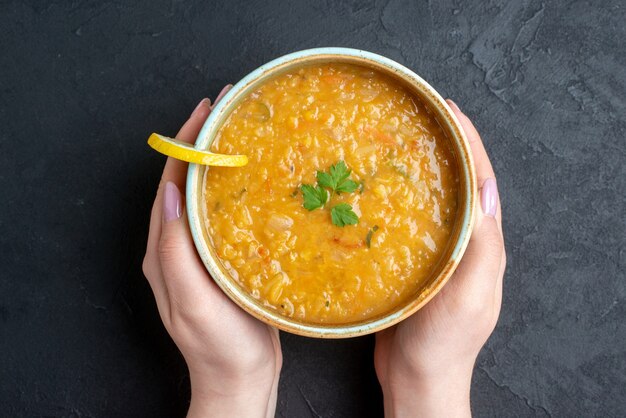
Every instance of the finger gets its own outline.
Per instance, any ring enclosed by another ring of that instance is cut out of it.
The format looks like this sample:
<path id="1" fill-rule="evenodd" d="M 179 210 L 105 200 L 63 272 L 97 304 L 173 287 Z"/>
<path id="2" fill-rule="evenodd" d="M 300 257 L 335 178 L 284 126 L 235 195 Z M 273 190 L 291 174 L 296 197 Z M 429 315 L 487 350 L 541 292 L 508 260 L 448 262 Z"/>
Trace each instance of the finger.
<path id="1" fill-rule="evenodd" d="M 200 101 L 188 119 L 177 134 L 175 138 L 188 143 L 193 143 L 196 139 L 201 129 L 212 109 L 232 87 L 230 84 L 225 86 L 219 94 L 212 106 L 210 99 L 205 98 Z M 174 182 L 179 189 L 183 189 L 188 163 L 168 157 L 161 179 L 161 183 L 165 183 L 169 181 Z M 160 204 L 155 205 L 160 208 Z"/>
<path id="2" fill-rule="evenodd" d="M 158 243 L 161 234 L 162 212 L 162 205 L 161 200 L 163 185 L 163 179 L 173 179 L 180 182 L 184 180 L 184 171 L 187 165 L 178 161 L 168 158 L 151 212 L 150 226 L 149 231 L 145 258 L 143 264 L 144 272 L 154 294 L 158 309 L 165 322 L 168 317 L 171 309 L 169 301 L 169 295 L 163 277 L 158 256 Z M 177 136 L 180 139 L 190 142 L 196 137 L 203 123 L 210 112 L 210 99 L 203 99 L 192 113 L 189 119 L 182 127 Z"/>
<path id="3" fill-rule="evenodd" d="M 173 182 L 168 182 L 164 185 L 163 202 L 163 213 L 162 230 L 158 246 L 158 252 L 164 280 L 170 299 L 171 309 L 182 313 L 205 312 L 214 305 L 223 301 L 210 299 L 217 294 L 215 285 L 210 279 L 195 249 L 183 207 L 181 192 Z"/>
<path id="4" fill-rule="evenodd" d="M 476 213 L 476 223 L 471 235 L 469 244 L 458 271 L 461 278 L 459 282 L 461 288 L 457 295 L 464 295 L 469 300 L 484 304 L 491 309 L 492 314 L 497 318 L 501 306 L 502 281 L 506 260 L 501 224 L 496 217 L 499 212 L 499 201 L 496 178 L 485 178 L 479 191 L 480 201 Z"/>
<path id="5" fill-rule="evenodd" d="M 481 138 L 472 122 L 458 107 L 451 99 L 446 100 L 451 106 L 463 128 L 469 141 L 475 163 L 479 193 L 482 194 L 484 185 L 487 180 L 495 178 L 495 174 Z M 494 289 L 494 298 L 496 305 L 496 311 L 499 312 L 501 303 L 504 272 L 506 268 L 506 251 L 503 249 L 499 266 L 499 270 L 496 279 L 496 285 Z M 500 201 L 498 197 L 496 207 L 496 219 L 501 236 L 503 235 L 501 215 L 502 216 Z"/>
<path id="6" fill-rule="evenodd" d="M 218 103 L 228 92 L 233 86 L 232 84 L 227 84 L 227 85 L 223 87 L 223 88 L 220 92 L 216 98 L 214 103 L 211 108 L 213 109 Z"/>
<path id="7" fill-rule="evenodd" d="M 150 226 L 147 245 L 146 256 L 158 260 L 158 244 L 161 234 L 162 212 L 162 204 L 163 186 L 168 181 L 172 181 L 181 186 L 184 181 L 187 164 L 169 157 L 166 163 L 153 205 L 151 215 Z M 203 99 L 197 106 L 186 123 L 182 126 L 176 138 L 189 142 L 193 141 L 197 136 L 203 124 L 210 112 L 210 99 Z"/>
<path id="8" fill-rule="evenodd" d="M 447 102 L 450 106 L 457 117 L 463 129 L 470 144 L 476 168 L 476 172 L 479 185 L 487 178 L 491 178 L 495 177 L 491 163 L 486 152 L 480 136 L 472 122 L 469 119 L 452 100 L 447 99 Z"/>
<path id="9" fill-rule="evenodd" d="M 162 185 L 160 182 L 156 197 L 151 210 L 151 216 L 146 250 L 146 254 L 144 258 L 143 266 L 145 275 L 148 280 L 156 299 L 158 308 L 160 312 L 163 310 L 162 316 L 169 317 L 170 308 L 169 303 L 169 296 L 163 279 L 158 256 L 158 243 L 161 233 L 161 223 L 162 211 L 160 203 L 160 198 Z"/>
<path id="10" fill-rule="evenodd" d="M 481 138 L 475 127 L 468 117 L 466 116 L 452 100 L 447 99 L 447 102 L 452 109 L 460 123 L 469 141 L 476 171 L 477 181 L 479 189 L 482 188 L 484 182 L 490 178 L 495 178 L 495 174 Z M 498 225 L 501 231 L 501 213 L 499 206 L 496 214 L 496 218 Z"/>
<path id="11" fill-rule="evenodd" d="M 182 127 L 175 138 L 188 143 L 193 143 L 196 139 L 211 110 L 211 102 L 208 98 L 204 98 L 197 106 L 189 118 Z M 182 190 L 185 179 L 188 163 L 172 158 L 168 158 L 162 175 L 161 182 L 164 183 L 170 181 L 176 184 Z"/>
<path id="12" fill-rule="evenodd" d="M 153 267 L 146 266 L 146 261 L 144 261 L 144 274 L 148 280 L 150 286 L 154 295 L 158 312 L 163 323 L 168 330 L 170 329 L 171 319 L 171 307 L 169 295 L 162 276 L 160 265 L 158 259 Z M 149 273 L 153 268 L 155 269 L 155 273 Z"/>
<path id="13" fill-rule="evenodd" d="M 165 324 L 169 324 L 166 320 L 170 315 L 170 311 L 169 296 L 165 285 L 157 252 L 155 251 L 153 242 L 158 239 L 157 232 L 160 236 L 160 224 L 158 228 L 154 225 L 158 219 L 159 224 L 161 210 L 157 210 L 153 206 L 151 215 L 149 236 L 147 248 L 142 267 L 144 274 L 147 279 L 155 297 L 158 309 Z"/>
<path id="14" fill-rule="evenodd" d="M 494 217 L 484 216 L 483 221 L 474 229 L 470 242 L 450 284 L 449 290 L 459 302 L 459 306 L 471 304 L 477 311 L 495 306 L 497 299 L 497 287 L 503 271 L 501 270 L 504 248 L 502 237 Z"/>
<path id="15" fill-rule="evenodd" d="M 479 305 L 489 301 L 494 301 L 493 306 L 497 305 L 501 288 L 505 262 L 504 244 L 501 226 L 501 211 L 494 171 L 479 134 L 471 121 L 460 110 L 452 100 L 447 100 L 462 127 L 470 144 L 476 171 L 479 197 L 476 210 L 475 224 L 468 247 L 451 283 L 454 294 L 465 300 L 474 302 Z"/>
<path id="16" fill-rule="evenodd" d="M 229 84 L 222 89 L 212 107 L 210 99 L 205 98 L 200 101 L 190 116 L 176 136 L 176 138 L 185 142 L 191 143 L 195 141 L 201 129 L 212 109 L 230 89 L 233 86 Z M 161 197 L 161 186 L 168 181 L 174 182 L 180 190 L 184 189 L 184 185 L 188 163 L 177 160 L 169 157 L 166 162 L 157 194 L 153 207 L 160 211 L 162 206 Z M 151 232 L 154 226 L 155 236 L 152 243 L 154 249 L 160 233 L 161 217 L 159 211 L 156 216 L 152 218 L 157 220 L 151 223 Z"/>

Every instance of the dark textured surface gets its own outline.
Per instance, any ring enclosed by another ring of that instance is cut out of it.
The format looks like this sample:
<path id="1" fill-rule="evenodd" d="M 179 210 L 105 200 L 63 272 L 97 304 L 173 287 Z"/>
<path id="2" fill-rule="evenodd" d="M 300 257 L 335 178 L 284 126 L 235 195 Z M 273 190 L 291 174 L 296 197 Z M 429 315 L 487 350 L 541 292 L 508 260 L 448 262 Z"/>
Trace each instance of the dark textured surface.
<path id="1" fill-rule="evenodd" d="M 0 251 L 0 416 L 154 417 L 183 416 L 190 394 L 185 367 L 160 323 L 153 299 L 140 270 L 150 206 L 164 160 L 146 147 L 145 138 L 153 131 L 173 134 L 202 96 L 213 97 L 225 83 L 236 81 L 257 66 L 284 53 L 313 46 L 349 46 L 379 52 L 414 69 L 445 96 L 452 97 L 474 119 L 485 140 L 499 178 L 509 259 L 501 321 L 478 361 L 473 383 L 473 409 L 476 416 L 626 416 L 626 117 L 625 7 L 623 1 L 484 1 L 471 5 L 458 1 L 297 2 L 229 1 L 227 6 L 202 2 L 0 1 Z M 323 342 L 283 334 L 285 360 L 276 415 L 290 417 L 348 417 L 381 415 L 381 399 L 371 364 L 372 338 Z"/>

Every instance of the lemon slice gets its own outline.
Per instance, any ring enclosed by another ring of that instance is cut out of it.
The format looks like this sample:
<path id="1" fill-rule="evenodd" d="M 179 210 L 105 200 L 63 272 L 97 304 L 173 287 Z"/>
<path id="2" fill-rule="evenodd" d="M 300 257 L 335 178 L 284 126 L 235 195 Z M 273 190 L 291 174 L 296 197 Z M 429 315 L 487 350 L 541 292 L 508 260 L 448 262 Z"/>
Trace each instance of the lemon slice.
<path id="1" fill-rule="evenodd" d="M 179 160 L 197 164 L 211 166 L 240 167 L 248 164 L 248 157 L 245 155 L 232 155 L 218 154 L 206 151 L 196 149 L 192 145 L 176 139 L 167 137 L 153 132 L 148 139 L 148 143 L 152 148 L 161 153 L 168 156 Z"/>

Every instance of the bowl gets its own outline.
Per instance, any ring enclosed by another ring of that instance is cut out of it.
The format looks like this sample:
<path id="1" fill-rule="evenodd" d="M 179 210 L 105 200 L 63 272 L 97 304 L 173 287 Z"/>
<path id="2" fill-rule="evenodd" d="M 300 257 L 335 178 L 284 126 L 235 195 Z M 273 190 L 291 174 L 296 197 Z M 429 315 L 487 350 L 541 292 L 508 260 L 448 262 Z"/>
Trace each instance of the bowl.
<path id="1" fill-rule="evenodd" d="M 208 167 L 194 164 L 189 165 L 186 188 L 187 213 L 191 231 L 198 252 L 211 277 L 227 296 L 244 310 L 258 319 L 281 330 L 304 336 L 323 338 L 346 338 L 364 335 L 385 329 L 407 318 L 421 308 L 438 293 L 454 272 L 466 248 L 473 226 L 474 212 L 477 196 L 475 171 L 468 141 L 454 114 L 442 97 L 424 80 L 407 68 L 392 60 L 370 52 L 354 49 L 333 47 L 304 50 L 285 55 L 259 67 L 236 84 L 215 107 L 203 126 L 195 142 L 195 147 L 199 149 L 209 149 L 219 130 L 230 114 L 248 94 L 256 90 L 260 84 L 272 77 L 305 65 L 332 62 L 354 64 L 371 68 L 391 77 L 406 87 L 426 105 L 437 120 L 451 142 L 451 147 L 455 156 L 459 178 L 459 191 L 456 221 L 447 248 L 430 278 L 419 293 L 390 312 L 363 321 L 344 324 L 326 324 L 308 323 L 284 316 L 259 302 L 234 280 L 222 264 L 210 242 L 203 215 L 203 180 Z"/>

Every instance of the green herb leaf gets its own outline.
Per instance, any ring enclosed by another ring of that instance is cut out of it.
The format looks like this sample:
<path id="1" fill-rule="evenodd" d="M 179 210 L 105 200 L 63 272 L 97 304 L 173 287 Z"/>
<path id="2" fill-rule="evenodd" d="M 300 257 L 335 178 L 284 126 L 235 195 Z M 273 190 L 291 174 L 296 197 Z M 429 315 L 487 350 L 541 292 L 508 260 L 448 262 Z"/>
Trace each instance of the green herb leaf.
<path id="1" fill-rule="evenodd" d="M 371 240 L 373 233 L 377 231 L 379 229 L 378 225 L 374 225 L 368 232 L 366 236 L 365 243 L 366 241 L 366 245 L 369 249 L 371 246 Z"/>
<path id="2" fill-rule="evenodd" d="M 334 180 L 331 176 L 331 175 L 325 172 L 318 171 L 317 176 L 318 184 L 323 187 L 327 187 L 333 190 L 335 190 L 336 186 L 336 184 Z"/>
<path id="3" fill-rule="evenodd" d="M 321 186 L 330 188 L 335 192 L 342 192 L 349 193 L 353 192 L 358 188 L 358 184 L 352 180 L 348 179 L 350 175 L 351 171 L 346 165 L 344 161 L 340 161 L 330 167 L 329 173 L 318 171 L 317 176 L 318 184 Z"/>
<path id="4" fill-rule="evenodd" d="M 358 187 L 358 184 L 352 180 L 348 179 L 347 179 L 336 188 L 337 193 L 338 192 L 343 192 L 350 193 L 356 191 Z"/>
<path id="5" fill-rule="evenodd" d="M 349 170 L 344 161 L 340 159 L 336 164 L 331 166 L 329 171 L 332 177 L 337 180 L 338 183 L 348 178 L 350 174 L 351 170 Z"/>
<path id="6" fill-rule="evenodd" d="M 301 189 L 304 198 L 304 202 L 303 206 L 310 211 L 323 207 L 326 202 L 328 198 L 328 194 L 326 190 L 319 186 L 315 187 L 307 184 L 301 185 Z"/>
<path id="7" fill-rule="evenodd" d="M 332 223 L 337 226 L 343 227 L 346 225 L 354 225 L 358 223 L 358 217 L 353 211 L 351 205 L 344 203 L 340 203 L 335 206 L 331 209 L 331 213 Z"/>
<path id="8" fill-rule="evenodd" d="M 355 182 L 349 178 L 351 171 L 346 165 L 344 161 L 339 161 L 331 166 L 327 172 L 317 171 L 317 186 L 305 184 L 300 187 L 303 194 L 304 200 L 303 206 L 310 211 L 323 207 L 329 199 L 336 193 L 350 193 L 355 191 L 361 187 L 361 193 L 363 189 L 363 184 Z M 346 203 L 341 203 L 331 208 L 331 218 L 334 225 L 342 227 L 346 225 L 354 225 L 358 223 L 358 217 L 353 211 L 351 206 Z M 326 189 L 330 189 L 331 192 L 330 197 Z"/>

